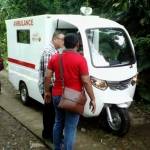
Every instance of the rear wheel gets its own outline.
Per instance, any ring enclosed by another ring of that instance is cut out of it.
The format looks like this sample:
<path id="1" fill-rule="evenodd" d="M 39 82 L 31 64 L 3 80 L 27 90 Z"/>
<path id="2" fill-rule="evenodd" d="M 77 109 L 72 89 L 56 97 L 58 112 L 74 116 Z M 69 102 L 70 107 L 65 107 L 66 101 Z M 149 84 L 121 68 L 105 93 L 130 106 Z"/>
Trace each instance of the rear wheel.
<path id="1" fill-rule="evenodd" d="M 20 95 L 21 100 L 24 105 L 25 105 L 29 104 L 30 98 L 28 94 L 28 90 L 26 84 L 23 82 L 21 82 L 19 87 Z"/>
<path id="2" fill-rule="evenodd" d="M 107 114 L 106 109 L 105 109 L 103 113 L 104 113 L 103 116 L 103 121 L 105 126 L 105 130 L 106 128 L 107 130 L 112 132 L 114 134 L 121 136 L 125 135 L 128 131 L 130 127 L 130 120 L 129 116 L 128 109 L 124 108 L 120 108 L 116 106 L 113 106 L 109 107 L 112 118 L 112 123 L 110 120 Z"/>

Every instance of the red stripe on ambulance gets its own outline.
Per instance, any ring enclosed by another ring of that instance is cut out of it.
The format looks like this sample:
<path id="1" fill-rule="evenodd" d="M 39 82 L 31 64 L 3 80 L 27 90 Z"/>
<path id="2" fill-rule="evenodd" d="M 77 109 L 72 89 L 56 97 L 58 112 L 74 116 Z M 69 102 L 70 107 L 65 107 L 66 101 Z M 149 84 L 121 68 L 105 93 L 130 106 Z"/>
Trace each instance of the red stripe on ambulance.
<path id="1" fill-rule="evenodd" d="M 30 63 L 23 61 L 11 58 L 8 58 L 8 60 L 9 62 L 17 64 L 23 66 L 30 68 L 35 69 L 35 64 Z"/>

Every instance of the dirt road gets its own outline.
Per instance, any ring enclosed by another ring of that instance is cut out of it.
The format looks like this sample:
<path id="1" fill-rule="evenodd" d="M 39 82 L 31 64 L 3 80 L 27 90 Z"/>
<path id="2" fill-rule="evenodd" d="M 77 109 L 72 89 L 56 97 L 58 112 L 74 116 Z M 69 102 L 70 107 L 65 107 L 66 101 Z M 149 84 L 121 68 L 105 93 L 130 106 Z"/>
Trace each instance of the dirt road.
<path id="1" fill-rule="evenodd" d="M 42 141 L 25 128 L 22 124 L 12 117 L 10 114 L 0 107 L 0 150 L 38 150 L 48 150 L 48 148 L 44 145 Z"/>
<path id="2" fill-rule="evenodd" d="M 131 124 L 131 128 L 128 134 L 121 138 L 113 135 L 102 130 L 99 126 L 99 122 L 98 118 L 93 118 L 89 119 L 81 118 L 78 129 L 76 146 L 75 150 L 149 150 L 150 148 L 150 105 L 136 104 L 135 102 L 135 104 L 131 106 L 130 111 L 131 120 L 132 120 Z M 12 112 L 11 114 L 21 122 L 35 134 L 40 138 L 42 139 L 40 135 L 42 127 L 40 123 L 42 118 L 42 112 L 41 105 L 40 105 L 36 103 L 33 104 L 27 108 L 20 103 L 19 98 L 16 91 L 14 90 L 12 86 L 8 81 L 6 72 L 2 72 L 0 75 L 0 79 L 2 82 L 2 95 L 0 95 L 0 106 L 5 107 L 5 109 L 10 109 L 6 111 L 8 111 Z M 28 150 L 30 146 L 29 141 L 37 141 L 34 143 L 41 143 L 38 145 L 43 145 L 37 138 L 31 133 L 30 132 L 28 144 L 27 145 L 29 146 L 23 147 L 26 146 L 22 143 L 23 150 Z M 8 143 L 6 142 L 9 142 L 9 137 L 5 138 L 4 138 L 5 132 L 4 130 L 0 130 L 0 141 L 1 143 L 1 138 L 6 139 L 2 142 Z M 23 113 L 24 111 L 30 112 L 30 117 L 25 120 L 22 119 Z M 21 126 L 23 125 L 15 125 L 16 127 L 16 131 L 17 133 L 27 131 L 21 131 L 20 128 L 25 128 Z M 9 105 L 13 106 L 13 105 L 17 106 L 17 113 L 14 112 Z M 25 133 L 20 136 L 23 138 L 27 138 L 26 134 L 29 134 L 29 133 Z M 34 117 L 35 123 L 32 120 L 32 127 L 31 125 L 32 115 L 36 116 Z M 7 126 L 4 127 L 10 129 L 9 122 Z M 36 150 L 40 150 L 41 147 L 36 148 Z M 3 122 L 4 121 L 0 120 L 0 129 L 1 127 L 1 121 Z M 20 107 L 22 111 L 20 111 L 18 107 Z M 19 138 L 15 140 L 19 142 Z M 6 106 L 6 101 L 8 101 L 8 103 Z M 42 147 L 43 148 L 46 150 L 46 147 Z M 21 150 L 16 148 L 15 150 Z M 6 91 L 10 91 L 8 92 L 6 94 Z M 19 114 L 18 116 L 18 112 L 19 110 Z M 20 114 L 20 118 L 18 117 Z M 2 119 L 1 116 L 0 119 Z M 19 124 L 18 121 L 17 124 Z"/>

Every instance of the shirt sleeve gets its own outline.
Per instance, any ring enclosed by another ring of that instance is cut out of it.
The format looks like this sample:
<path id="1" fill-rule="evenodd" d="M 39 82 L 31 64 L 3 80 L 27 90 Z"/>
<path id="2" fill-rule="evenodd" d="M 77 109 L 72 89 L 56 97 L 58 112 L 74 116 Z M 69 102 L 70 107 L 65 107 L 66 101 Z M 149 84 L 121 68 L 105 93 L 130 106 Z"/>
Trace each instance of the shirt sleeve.
<path id="1" fill-rule="evenodd" d="M 53 71 L 54 70 L 53 67 L 54 69 L 53 64 L 53 57 L 55 56 L 53 56 L 49 59 L 47 69 L 49 69 Z"/>
<path id="2" fill-rule="evenodd" d="M 44 53 L 43 53 L 40 60 L 39 69 L 39 79 L 38 84 L 40 93 L 43 94 L 44 90 L 43 91 L 44 86 L 43 88 L 44 84 Z"/>
<path id="3" fill-rule="evenodd" d="M 44 69 L 46 72 L 48 65 L 48 63 L 51 58 L 52 54 L 51 54 L 48 52 L 46 52 L 44 56 Z"/>
<path id="4" fill-rule="evenodd" d="M 80 74 L 83 75 L 89 75 L 89 73 L 86 59 L 82 56 L 81 59 L 79 66 L 80 64 Z"/>

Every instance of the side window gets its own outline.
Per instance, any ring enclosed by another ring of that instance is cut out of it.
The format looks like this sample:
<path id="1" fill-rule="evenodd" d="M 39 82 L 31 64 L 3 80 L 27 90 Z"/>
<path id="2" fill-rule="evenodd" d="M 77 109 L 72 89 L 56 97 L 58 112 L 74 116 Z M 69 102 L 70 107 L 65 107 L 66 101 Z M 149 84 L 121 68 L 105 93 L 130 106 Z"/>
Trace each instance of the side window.
<path id="1" fill-rule="evenodd" d="M 17 42 L 20 43 L 30 44 L 30 30 L 17 30 Z"/>

